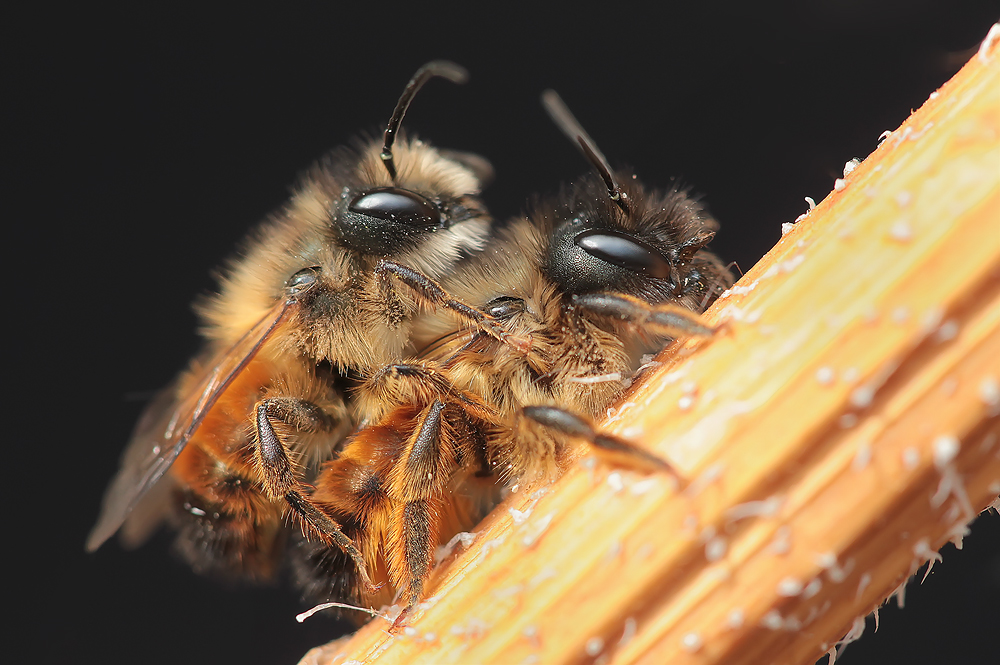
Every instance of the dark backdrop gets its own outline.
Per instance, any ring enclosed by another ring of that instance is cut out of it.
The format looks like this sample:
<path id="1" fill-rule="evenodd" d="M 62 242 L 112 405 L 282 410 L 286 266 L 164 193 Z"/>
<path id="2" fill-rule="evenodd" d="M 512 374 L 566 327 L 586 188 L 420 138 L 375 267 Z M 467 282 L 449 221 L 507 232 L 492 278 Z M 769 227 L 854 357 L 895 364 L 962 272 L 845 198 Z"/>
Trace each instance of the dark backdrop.
<path id="1" fill-rule="evenodd" d="M 7 402 L 6 488 L 15 565 L 7 567 L 8 590 L 27 580 L 37 591 L 6 594 L 25 639 L 47 662 L 292 663 L 308 649 L 337 635 L 344 627 L 321 617 L 299 626 L 292 617 L 304 608 L 290 589 L 237 589 L 196 576 L 170 556 L 165 536 L 132 553 L 112 542 L 92 556 L 83 554 L 83 540 L 96 517 L 101 495 L 146 396 L 172 378 L 198 346 L 189 302 L 213 285 L 209 273 L 251 224 L 282 202 L 296 173 L 329 148 L 384 123 L 405 81 L 420 64 L 432 58 L 450 58 L 470 68 L 472 80 L 462 88 L 435 81 L 416 100 L 405 126 L 438 144 L 489 156 L 499 174 L 485 198 L 499 219 L 518 213 L 530 192 L 549 192 L 587 167 L 542 111 L 537 96 L 546 86 L 558 89 L 613 163 L 630 163 L 648 184 L 679 176 L 703 194 L 723 226 L 714 247 L 721 256 L 747 269 L 778 239 L 781 225 L 807 209 L 803 197 L 823 198 L 848 159 L 871 153 L 882 130 L 894 129 L 966 60 L 997 17 L 994 2 L 910 0 L 883 2 L 841 0 L 770 6 L 765 3 L 659 3 L 655 10 L 614 3 L 598 10 L 495 7 L 480 12 L 336 8 L 210 16 L 191 8 L 9 17 L 6 68 L 14 76 L 3 106 L 17 112 L 7 126 L 6 182 L 12 186 L 7 228 L 8 289 L 15 305 L 8 318 L 13 395 Z M 950 544 L 926 583 L 909 587 L 905 611 L 883 610 L 879 633 L 849 647 L 842 663 L 986 662 L 1000 614 L 1000 518 L 982 517 L 959 553 Z"/>

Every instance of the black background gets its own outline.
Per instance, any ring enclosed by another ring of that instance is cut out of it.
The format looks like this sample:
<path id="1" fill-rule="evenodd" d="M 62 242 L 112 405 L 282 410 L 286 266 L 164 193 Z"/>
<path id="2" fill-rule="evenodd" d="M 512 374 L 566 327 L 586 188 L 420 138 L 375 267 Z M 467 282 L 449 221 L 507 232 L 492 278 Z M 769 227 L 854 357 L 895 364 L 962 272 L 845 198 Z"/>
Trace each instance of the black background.
<path id="1" fill-rule="evenodd" d="M 209 274 L 250 225 L 281 203 L 297 173 L 330 147 L 384 124 L 406 79 L 427 59 L 450 58 L 466 66 L 473 76 L 465 87 L 434 80 L 417 98 L 404 125 L 436 144 L 477 152 L 491 159 L 499 176 L 485 197 L 498 219 L 517 214 L 530 192 L 549 192 L 587 167 L 542 111 L 537 96 L 547 86 L 558 90 L 613 163 L 630 165 L 650 185 L 680 176 L 702 194 L 723 226 L 714 247 L 723 258 L 747 269 L 779 238 L 780 226 L 806 210 L 805 196 L 825 197 L 848 159 L 871 153 L 882 130 L 894 129 L 966 61 L 997 17 L 995 2 L 842 0 L 787 4 L 702 2 L 697 9 L 678 4 L 550 9 L 542 7 L 439 10 L 332 7 L 209 16 L 193 8 L 9 17 L 6 68 L 13 76 L 3 105 L 16 114 L 7 127 L 7 258 L 13 399 L 6 400 L 5 490 L 12 531 L 8 537 L 7 589 L 33 585 L 6 596 L 18 630 L 8 633 L 44 661 L 92 662 L 293 663 L 310 647 L 335 637 L 343 627 L 320 617 L 299 626 L 292 617 L 304 608 L 289 589 L 236 589 L 196 576 L 170 556 L 165 535 L 131 553 L 112 542 L 93 555 L 83 554 L 83 540 L 96 518 L 101 495 L 144 399 L 173 376 L 198 347 L 190 300 L 214 285 Z M 1000 592 L 1000 518 L 981 517 L 960 553 L 950 546 L 926 583 L 908 587 L 906 610 L 883 609 L 880 630 L 848 648 L 841 663 L 987 662 L 996 653 Z"/>

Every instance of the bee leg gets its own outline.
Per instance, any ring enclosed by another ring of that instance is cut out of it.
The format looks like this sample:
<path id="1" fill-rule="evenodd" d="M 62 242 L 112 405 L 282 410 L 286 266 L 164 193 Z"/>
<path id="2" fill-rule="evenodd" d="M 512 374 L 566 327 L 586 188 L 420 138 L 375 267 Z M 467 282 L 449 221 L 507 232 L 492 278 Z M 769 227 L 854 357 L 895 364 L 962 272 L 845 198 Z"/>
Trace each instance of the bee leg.
<path id="1" fill-rule="evenodd" d="M 420 413 L 415 430 L 409 438 L 393 472 L 391 493 L 395 503 L 390 532 L 389 555 L 390 573 L 401 592 L 401 598 L 407 605 L 397 622 L 412 608 L 421 597 L 424 583 L 432 568 L 434 551 L 437 542 L 443 494 L 458 462 L 457 457 L 455 433 L 446 413 L 447 405 L 440 400 L 436 400 Z"/>
<path id="2" fill-rule="evenodd" d="M 489 444 L 483 430 L 483 425 L 488 426 L 488 423 L 480 423 L 474 427 L 467 417 L 463 422 L 462 432 L 459 436 L 459 440 L 467 443 L 463 448 L 466 457 L 477 468 L 474 474 L 475 478 L 492 478 L 495 474 L 489 451 Z"/>
<path id="3" fill-rule="evenodd" d="M 532 406 L 523 408 L 521 412 L 523 416 L 547 428 L 573 438 L 584 440 L 603 456 L 630 466 L 637 466 L 655 471 L 663 471 L 675 476 L 678 475 L 671 465 L 656 455 L 626 440 L 611 435 L 599 433 L 587 419 L 562 408 L 549 406 Z"/>
<path id="4" fill-rule="evenodd" d="M 258 407 L 258 414 L 262 405 L 268 417 L 276 419 L 291 426 L 298 431 L 310 433 L 322 431 L 333 431 L 339 427 L 338 421 L 318 406 L 302 398 L 277 396 L 264 399 Z"/>
<path id="5" fill-rule="evenodd" d="M 385 400 L 397 403 L 428 404 L 435 400 L 442 399 L 455 403 L 472 416 L 488 421 L 493 421 L 497 417 L 493 410 L 474 394 L 457 388 L 451 381 L 431 363 L 425 362 L 389 364 L 374 373 L 365 381 L 364 390 Z"/>
<path id="6" fill-rule="evenodd" d="M 284 445 L 280 440 L 272 425 L 272 420 L 277 420 L 287 424 L 302 432 L 315 432 L 337 427 L 333 419 L 314 404 L 303 399 L 292 397 L 271 397 L 260 402 L 256 408 L 256 427 L 258 443 L 255 456 L 261 473 L 265 492 L 268 497 L 275 500 L 284 497 L 286 493 L 296 488 L 298 484 Z"/>
<path id="7" fill-rule="evenodd" d="M 697 336 L 712 336 L 718 329 L 706 325 L 700 315 L 688 309 L 673 304 L 663 303 L 654 305 L 635 297 L 617 293 L 595 293 L 571 296 L 574 304 L 594 314 L 610 319 L 617 319 L 629 323 L 649 332 L 670 337 Z"/>
<path id="8" fill-rule="evenodd" d="M 393 364 L 383 367 L 366 380 L 364 388 L 382 401 L 400 404 L 422 405 L 438 401 L 445 401 L 455 408 L 449 412 L 460 414 L 459 418 L 452 419 L 452 426 L 456 431 L 448 431 L 456 443 L 457 455 L 463 465 L 473 465 L 478 468 L 474 473 L 475 478 L 487 478 L 495 475 L 489 452 L 489 446 L 483 432 L 500 425 L 500 415 L 476 394 L 458 388 L 434 364 L 427 362 Z"/>
<path id="9" fill-rule="evenodd" d="M 255 459 L 262 478 L 265 495 L 274 500 L 284 499 L 302 522 L 304 528 L 319 536 L 326 544 L 337 546 L 355 562 L 362 581 L 370 590 L 375 591 L 378 587 L 371 582 L 363 555 L 351 539 L 301 491 L 301 486 L 294 473 L 286 448 L 273 428 L 271 417 L 302 424 L 301 430 L 323 427 L 323 419 L 318 417 L 319 409 L 309 403 L 291 398 L 270 398 L 259 403 L 256 410 L 257 445 L 255 452 Z"/>
<path id="10" fill-rule="evenodd" d="M 465 302 L 452 296 L 433 280 L 419 272 L 397 263 L 383 260 L 376 268 L 375 274 L 383 278 L 386 273 L 391 274 L 411 288 L 418 297 L 433 305 L 449 309 L 476 326 L 486 333 L 522 354 L 526 354 L 533 348 L 530 336 L 526 338 L 514 335 L 504 330 L 497 319 Z"/>

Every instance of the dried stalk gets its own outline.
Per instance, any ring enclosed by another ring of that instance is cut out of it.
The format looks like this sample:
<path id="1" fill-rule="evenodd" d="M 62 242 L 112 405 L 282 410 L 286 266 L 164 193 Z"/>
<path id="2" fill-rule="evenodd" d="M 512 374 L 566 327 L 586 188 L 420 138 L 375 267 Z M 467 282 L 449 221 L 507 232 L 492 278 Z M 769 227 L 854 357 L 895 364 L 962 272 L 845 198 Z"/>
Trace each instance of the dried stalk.
<path id="1" fill-rule="evenodd" d="M 385 620 L 375 619 L 351 638 L 311 653 L 304 662 L 453 663 L 813 663 L 945 544 L 966 534 L 966 525 L 1000 494 L 1000 48 L 996 26 L 975 58 L 846 178 L 708 313 L 709 320 L 730 323 L 715 339 L 674 345 L 657 374 L 632 393 L 607 428 L 647 442 L 675 464 L 689 481 L 681 488 L 664 476 L 644 476 L 584 461 L 541 496 L 514 495 L 482 524 L 472 546 L 439 569 L 433 596 L 400 635 L 389 636 Z"/>

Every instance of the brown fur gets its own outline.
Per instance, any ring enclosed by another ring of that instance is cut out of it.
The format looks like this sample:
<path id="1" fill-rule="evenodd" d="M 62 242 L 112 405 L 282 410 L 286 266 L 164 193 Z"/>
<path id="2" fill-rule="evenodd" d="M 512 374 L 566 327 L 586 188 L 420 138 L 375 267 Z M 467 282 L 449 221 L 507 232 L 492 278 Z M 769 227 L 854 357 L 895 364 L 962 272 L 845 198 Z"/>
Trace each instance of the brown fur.
<path id="1" fill-rule="evenodd" d="M 404 603 L 411 607 L 424 592 L 433 544 L 446 541 L 455 531 L 442 523 L 459 496 L 467 496 L 483 466 L 496 477 L 494 486 L 535 485 L 556 479 L 577 452 L 578 443 L 521 415 L 524 406 L 552 405 L 595 419 L 624 388 L 621 381 L 586 381 L 615 373 L 627 379 L 637 370 L 641 351 L 664 338 L 647 323 L 653 311 L 687 312 L 687 325 L 682 315 L 677 330 L 705 334 L 696 316 L 729 284 L 730 277 L 711 253 L 699 249 L 684 256 L 684 244 L 704 241 L 714 224 L 683 192 L 649 193 L 630 178 L 625 189 L 632 207 L 630 216 L 602 198 L 600 185 L 588 180 L 501 232 L 476 262 L 469 263 L 440 284 L 449 296 L 486 313 L 497 297 L 524 301 L 491 323 L 515 338 L 531 341 L 528 352 L 457 320 L 454 311 L 441 310 L 428 313 L 415 328 L 413 342 L 422 354 L 402 367 L 387 367 L 372 373 L 355 399 L 380 424 L 361 431 L 317 479 L 317 497 L 331 497 L 324 508 L 351 521 L 372 520 L 372 507 L 344 501 L 351 473 L 368 474 L 377 466 L 383 491 L 377 509 L 377 527 L 366 534 L 366 560 L 381 547 L 373 568 L 383 569 Z M 599 227 L 633 232 L 670 256 L 686 290 L 677 292 L 649 279 L 631 278 L 618 287 L 634 314 L 631 321 L 609 320 L 577 305 L 548 272 L 549 246 L 558 225 L 575 216 L 591 218 Z M 648 470 L 657 458 L 625 442 L 616 442 L 612 456 Z M 438 428 L 428 426 L 436 411 L 441 416 Z M 368 602 L 379 600 L 358 590 L 359 597 Z M 375 441 L 392 444 L 376 452 Z"/>
<path id="2" fill-rule="evenodd" d="M 382 140 L 366 140 L 330 154 L 305 175 L 288 204 L 265 220 L 250 236 L 219 277 L 219 291 L 196 304 L 208 350 L 147 411 L 127 449 L 120 472 L 107 491 L 102 515 L 87 545 L 93 550 L 123 524 L 136 543 L 167 517 L 179 527 L 178 550 L 200 570 L 229 570 L 255 578 L 273 575 L 292 523 L 322 548 L 341 551 L 323 562 L 335 576 L 338 567 L 356 568 L 340 585 L 345 588 L 368 581 L 368 572 L 385 577 L 380 548 L 394 526 L 385 492 L 400 451 L 393 438 L 362 440 L 359 450 L 344 451 L 337 471 L 323 472 L 334 497 L 311 489 L 320 465 L 336 456 L 349 432 L 370 418 L 345 398 L 340 377 L 357 376 L 402 358 L 419 304 L 407 287 L 378 276 L 374 268 L 384 259 L 403 261 L 432 278 L 442 278 L 458 262 L 482 248 L 491 220 L 477 197 L 482 186 L 472 168 L 425 143 L 399 135 L 393 149 L 398 175 L 391 179 L 381 158 Z M 379 188 L 392 188 L 424 203 L 442 222 L 403 228 L 402 234 L 385 233 L 368 246 L 349 222 L 353 202 Z M 295 282 L 305 270 L 310 282 Z"/>
<path id="3" fill-rule="evenodd" d="M 383 256 L 364 255 L 342 248 L 331 227 L 330 210 L 341 198 L 345 188 L 355 191 L 392 185 L 379 159 L 380 141 L 370 141 L 358 150 L 343 150 L 309 172 L 286 208 L 268 218 L 251 236 L 240 257 L 231 261 L 220 281 L 220 293 L 197 304 L 204 323 L 203 335 L 221 343 L 232 343 L 265 314 L 282 295 L 287 280 L 302 267 L 319 266 L 322 280 L 310 298 L 323 303 L 310 310 L 304 307 L 293 324 L 278 332 L 266 350 L 269 354 L 307 357 L 316 361 L 327 360 L 340 367 L 376 368 L 401 358 L 417 303 L 408 291 L 381 285 L 372 271 Z M 435 199 L 466 200 L 482 209 L 473 198 L 479 193 L 479 184 L 463 166 L 443 159 L 436 149 L 418 140 L 403 140 L 393 150 L 401 167 L 395 186 Z M 481 249 L 490 221 L 485 212 L 477 218 L 427 235 L 417 250 L 410 250 L 394 257 L 433 278 L 443 276 L 464 253 Z M 343 163 L 357 163 L 351 171 Z"/>
<path id="4" fill-rule="evenodd" d="M 395 149 L 398 176 L 391 181 L 379 156 L 379 140 L 335 152 L 306 175 L 287 206 L 263 222 L 221 276 L 219 292 L 197 305 L 209 350 L 151 410 L 128 451 L 121 474 L 112 485 L 92 548 L 113 531 L 149 486 L 149 458 L 170 464 L 172 451 L 181 450 L 168 475 L 176 491 L 167 507 L 135 510 L 136 520 L 156 520 L 169 513 L 180 526 L 179 548 L 199 569 L 225 569 L 260 578 L 274 573 L 285 541 L 294 541 L 293 564 L 301 584 L 311 592 L 375 605 L 391 601 L 395 592 L 410 607 L 425 593 L 436 547 L 460 529 L 470 528 L 497 499 L 500 487 L 541 484 L 555 479 L 576 455 L 578 442 L 523 415 L 525 406 L 550 405 L 595 419 L 623 389 L 621 381 L 590 379 L 635 373 L 642 352 L 664 344 L 663 331 L 645 323 L 664 306 L 691 312 L 689 332 L 698 332 L 697 316 L 730 281 L 714 255 L 702 249 L 716 225 L 684 191 L 650 192 L 625 174 L 617 175 L 628 206 L 613 204 L 599 177 L 587 177 L 498 234 L 483 254 L 467 262 L 463 257 L 482 248 L 489 220 L 477 198 L 480 184 L 472 170 L 419 141 L 400 138 Z M 575 266 L 559 263 L 556 239 L 574 224 L 640 238 L 670 264 L 670 280 L 619 271 L 605 291 L 626 295 L 633 315 L 601 316 L 573 301 Z M 421 195 L 445 215 L 455 212 L 465 222 L 423 233 L 418 242 L 391 254 L 353 251 L 338 218 L 357 194 L 391 185 Z M 437 282 L 466 309 L 434 309 L 426 296 L 375 269 L 386 258 Z M 257 407 L 283 403 L 278 397 L 303 403 L 302 410 L 272 408 L 261 426 Z M 345 394 L 336 377 L 367 377 L 357 395 Z M 289 281 L 302 270 L 315 268 L 314 281 L 297 293 Z M 623 442 L 614 449 L 627 459 L 635 447 Z M 406 372 L 398 372 L 404 354 L 414 355 Z M 272 430 L 279 445 L 259 447 Z M 641 466 L 656 456 L 632 454 Z M 509 308 L 495 306 L 497 298 L 517 302 Z M 225 388 L 219 379 L 239 371 Z"/>

